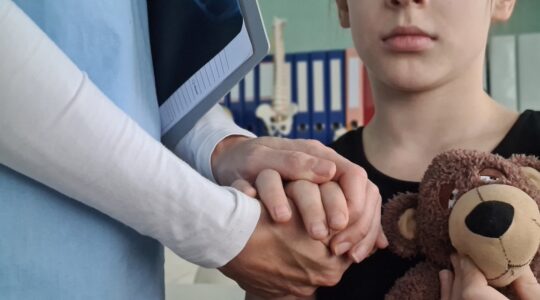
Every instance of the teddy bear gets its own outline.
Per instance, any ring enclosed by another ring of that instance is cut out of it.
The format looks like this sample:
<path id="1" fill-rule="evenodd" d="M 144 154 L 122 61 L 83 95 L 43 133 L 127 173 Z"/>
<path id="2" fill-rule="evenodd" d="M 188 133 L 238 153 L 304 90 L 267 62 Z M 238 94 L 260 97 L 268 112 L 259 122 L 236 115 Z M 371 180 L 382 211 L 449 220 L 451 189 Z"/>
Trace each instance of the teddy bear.
<path id="1" fill-rule="evenodd" d="M 470 150 L 452 150 L 443 153 L 434 158 L 421 180 L 418 193 L 405 193 L 396 195 L 384 206 L 382 220 L 383 229 L 389 240 L 389 250 L 404 258 L 423 257 L 423 260 L 397 280 L 386 296 L 387 300 L 402 299 L 440 299 L 439 271 L 443 269 L 451 269 L 450 255 L 455 252 L 468 256 L 483 273 L 490 284 L 511 299 L 515 298 L 509 284 L 519 277 L 523 270 L 530 266 L 537 279 L 540 274 L 540 160 L 534 156 L 515 155 L 508 159 L 494 154 Z"/>

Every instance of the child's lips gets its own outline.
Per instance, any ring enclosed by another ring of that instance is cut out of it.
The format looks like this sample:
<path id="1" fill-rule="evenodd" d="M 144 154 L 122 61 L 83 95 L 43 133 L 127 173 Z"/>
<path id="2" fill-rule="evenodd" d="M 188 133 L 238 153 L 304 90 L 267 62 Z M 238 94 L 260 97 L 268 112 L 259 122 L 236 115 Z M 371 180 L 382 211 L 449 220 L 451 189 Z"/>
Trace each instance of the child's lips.
<path id="1" fill-rule="evenodd" d="M 434 45 L 437 38 L 435 35 L 430 34 L 416 26 L 398 26 L 389 33 L 383 36 L 382 39 L 383 42 L 387 48 L 393 51 L 400 52 L 419 52 L 424 51 L 430 49 Z"/>
<path id="2" fill-rule="evenodd" d="M 424 35 L 396 35 L 383 40 L 383 41 L 386 46 L 391 50 L 398 52 L 420 52 L 425 51 L 433 47 L 435 43 L 434 39 L 428 36 Z"/>

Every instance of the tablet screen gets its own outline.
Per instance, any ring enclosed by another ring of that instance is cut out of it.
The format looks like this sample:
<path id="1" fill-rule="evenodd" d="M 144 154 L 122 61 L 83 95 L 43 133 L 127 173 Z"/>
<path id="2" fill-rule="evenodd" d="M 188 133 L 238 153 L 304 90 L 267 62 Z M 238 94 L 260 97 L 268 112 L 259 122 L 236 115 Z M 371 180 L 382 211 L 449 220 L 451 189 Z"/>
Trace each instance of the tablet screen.
<path id="1" fill-rule="evenodd" d="M 162 133 L 165 133 L 211 93 L 223 80 L 229 76 L 253 55 L 253 49 L 240 7 L 237 0 L 152 0 L 148 2 L 149 8 L 150 30 L 156 87 L 160 109 Z"/>

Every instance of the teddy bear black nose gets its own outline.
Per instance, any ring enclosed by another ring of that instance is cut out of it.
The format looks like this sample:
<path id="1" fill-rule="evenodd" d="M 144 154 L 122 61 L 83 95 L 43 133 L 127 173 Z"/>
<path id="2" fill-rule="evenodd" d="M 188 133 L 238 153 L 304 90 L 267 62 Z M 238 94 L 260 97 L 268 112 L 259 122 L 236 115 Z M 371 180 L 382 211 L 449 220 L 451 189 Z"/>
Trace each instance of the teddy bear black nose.
<path id="1" fill-rule="evenodd" d="M 514 208 L 510 204 L 498 201 L 486 201 L 481 203 L 472 210 L 466 218 L 465 222 L 468 228 L 473 232 L 482 236 L 492 238 L 499 238 L 506 232 L 512 223 L 514 215 Z"/>

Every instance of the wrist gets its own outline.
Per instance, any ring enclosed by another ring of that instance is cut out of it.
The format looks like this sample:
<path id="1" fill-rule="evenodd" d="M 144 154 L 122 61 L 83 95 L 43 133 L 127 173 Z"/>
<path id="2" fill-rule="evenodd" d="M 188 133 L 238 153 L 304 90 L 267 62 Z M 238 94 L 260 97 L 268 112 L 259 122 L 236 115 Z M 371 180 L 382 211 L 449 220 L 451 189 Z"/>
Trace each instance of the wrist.
<path id="1" fill-rule="evenodd" d="M 218 166 L 222 160 L 223 155 L 232 149 L 239 144 L 248 140 L 253 139 L 242 135 L 232 135 L 228 136 L 218 143 L 214 149 L 211 156 L 211 166 L 213 174 L 216 174 L 215 179 L 219 182 Z"/>

